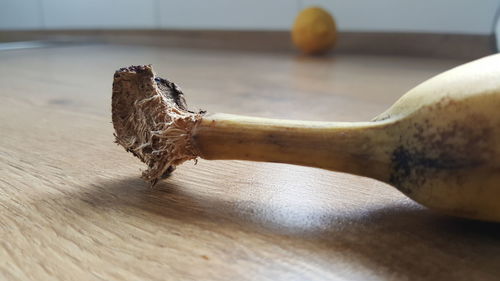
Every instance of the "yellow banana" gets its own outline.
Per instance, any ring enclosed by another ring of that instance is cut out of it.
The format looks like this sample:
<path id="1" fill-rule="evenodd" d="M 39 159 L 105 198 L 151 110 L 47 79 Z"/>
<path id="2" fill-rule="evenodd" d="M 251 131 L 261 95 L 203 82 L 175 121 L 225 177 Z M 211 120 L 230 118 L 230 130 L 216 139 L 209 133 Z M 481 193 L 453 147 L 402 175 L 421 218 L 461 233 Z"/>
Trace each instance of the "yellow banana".
<path id="1" fill-rule="evenodd" d="M 451 215 L 476 219 L 500 222 L 500 55 L 493 55 L 455 68 L 434 77 L 411 90 L 397 101 L 393 106 L 370 122 L 312 122 L 270 119 L 223 114 L 209 114 L 188 111 L 182 93 L 175 84 L 154 76 L 151 66 L 136 66 L 120 69 L 115 73 L 112 100 L 113 120 L 117 142 L 149 165 L 142 177 L 154 183 L 184 161 L 198 157 L 209 159 L 232 159 L 286 163 L 310 166 L 370 177 L 390 184 L 414 200 L 428 207 Z"/>

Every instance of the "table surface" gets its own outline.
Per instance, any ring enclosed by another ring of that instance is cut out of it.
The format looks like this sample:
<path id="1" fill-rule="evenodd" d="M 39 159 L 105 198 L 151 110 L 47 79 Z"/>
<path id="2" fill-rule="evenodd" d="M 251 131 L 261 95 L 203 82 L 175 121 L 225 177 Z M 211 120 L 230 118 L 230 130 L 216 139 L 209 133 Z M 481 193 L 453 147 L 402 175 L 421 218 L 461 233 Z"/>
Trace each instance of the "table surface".
<path id="1" fill-rule="evenodd" d="M 340 54 L 321 58 L 308 58 L 289 53 L 266 53 L 117 45 L 80 45 L 0 52 L 0 279 L 13 280 L 376 280 L 500 280 L 500 225 L 452 218 L 432 212 L 413 202 L 388 185 L 370 179 L 311 168 L 280 164 L 233 161 L 209 161 L 189 162 L 179 167 L 173 176 L 152 188 L 139 178 L 142 164 L 114 143 L 110 112 L 112 74 L 117 68 L 134 64 L 153 64 L 158 75 L 175 81 L 183 88 L 191 108 L 219 112 L 294 119 L 341 121 L 369 120 L 388 107 L 401 95 L 420 82 L 463 61 L 421 58 Z"/>

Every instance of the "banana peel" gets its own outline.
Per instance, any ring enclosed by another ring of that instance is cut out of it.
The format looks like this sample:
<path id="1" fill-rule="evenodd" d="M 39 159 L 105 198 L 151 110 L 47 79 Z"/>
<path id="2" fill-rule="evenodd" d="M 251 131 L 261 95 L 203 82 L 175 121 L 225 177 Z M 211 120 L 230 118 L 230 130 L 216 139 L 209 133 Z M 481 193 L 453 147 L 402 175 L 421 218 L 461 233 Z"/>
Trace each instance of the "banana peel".
<path id="1" fill-rule="evenodd" d="M 369 177 L 390 184 L 412 199 L 430 208 L 450 215 L 480 220 L 500 222 L 500 55 L 493 55 L 457 67 L 429 79 L 408 92 L 386 111 L 369 122 L 316 122 L 260 118 L 218 113 L 194 112 L 188 110 L 182 91 L 176 84 L 156 76 L 151 66 L 133 66 L 118 70 L 114 77 L 112 101 L 112 117 L 115 130 L 116 142 L 147 164 L 148 168 L 143 174 L 143 178 L 153 184 L 167 176 L 182 162 L 199 157 L 210 160 L 225 159 L 287 163 L 315 167 Z"/>

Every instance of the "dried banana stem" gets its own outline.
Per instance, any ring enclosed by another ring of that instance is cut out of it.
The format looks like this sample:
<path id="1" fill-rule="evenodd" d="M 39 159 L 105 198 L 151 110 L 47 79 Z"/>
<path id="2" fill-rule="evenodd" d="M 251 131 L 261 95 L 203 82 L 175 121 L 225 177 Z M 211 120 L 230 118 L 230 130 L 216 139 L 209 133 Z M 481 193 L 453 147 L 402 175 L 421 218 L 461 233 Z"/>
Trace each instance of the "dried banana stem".
<path id="1" fill-rule="evenodd" d="M 390 138 L 380 138 L 384 123 L 362 122 L 358 123 L 316 122 L 268 119 L 217 113 L 209 116 L 204 116 L 198 124 L 193 128 L 192 135 L 193 144 L 196 148 L 199 156 L 205 159 L 215 160 L 220 159 L 232 159 L 284 163 L 302 165 L 367 176 L 384 181 L 389 173 L 390 155 L 383 150 Z"/>
<path id="2" fill-rule="evenodd" d="M 188 111 L 181 91 L 178 86 L 167 80 L 155 77 L 150 66 L 135 66 L 121 69 L 116 72 L 113 87 L 113 122 L 115 129 L 117 142 L 148 165 L 148 169 L 143 174 L 143 178 L 154 183 L 159 179 L 166 176 L 178 165 L 185 161 L 199 157 L 212 160 L 219 159 L 247 160 L 285 163 L 309 166 L 367 176 L 381 180 L 387 180 L 390 158 L 383 148 L 390 139 L 382 137 L 384 122 L 344 123 L 295 121 L 248 117 L 236 115 L 220 114 L 207 115 L 202 112 L 194 112 Z"/>

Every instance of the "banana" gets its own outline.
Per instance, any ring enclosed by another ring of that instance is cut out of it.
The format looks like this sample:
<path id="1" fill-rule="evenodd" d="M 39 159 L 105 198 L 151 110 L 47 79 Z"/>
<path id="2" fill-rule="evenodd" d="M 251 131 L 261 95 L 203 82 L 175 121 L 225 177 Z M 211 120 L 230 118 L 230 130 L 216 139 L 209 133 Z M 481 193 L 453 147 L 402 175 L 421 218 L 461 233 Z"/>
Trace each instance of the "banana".
<path id="1" fill-rule="evenodd" d="M 155 76 L 151 66 L 137 66 L 120 69 L 115 73 L 112 102 L 113 121 L 117 143 L 149 165 L 142 177 L 153 183 L 171 173 L 176 166 L 187 160 L 199 157 L 210 160 L 231 159 L 287 163 L 315 167 L 369 177 L 390 184 L 412 199 L 427 207 L 450 215 L 480 220 L 500 222 L 500 55 L 493 55 L 460 66 L 438 75 L 419 85 L 400 98 L 392 107 L 369 122 L 313 122 L 270 119 L 218 113 L 188 112 L 182 91 L 173 83 Z"/>

